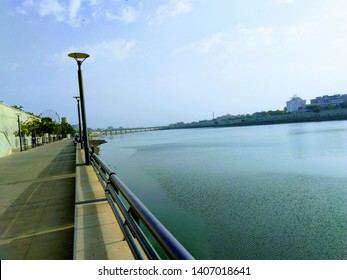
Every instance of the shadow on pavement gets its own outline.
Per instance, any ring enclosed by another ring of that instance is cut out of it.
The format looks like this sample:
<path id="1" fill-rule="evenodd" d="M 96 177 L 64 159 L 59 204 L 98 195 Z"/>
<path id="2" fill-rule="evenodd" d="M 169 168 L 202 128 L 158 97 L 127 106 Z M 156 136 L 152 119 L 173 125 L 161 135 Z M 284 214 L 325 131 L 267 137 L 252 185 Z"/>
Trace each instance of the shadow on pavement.
<path id="1" fill-rule="evenodd" d="M 63 147 L 53 159 L 42 171 L 37 178 L 28 182 L 22 181 L 18 181 L 9 186 L 12 188 L 22 188 L 23 190 L 7 209 L 0 215 L 0 259 L 33 259 L 38 260 L 51 259 L 60 260 L 73 258 L 74 219 L 75 185 L 75 146 L 71 143 Z M 16 172 L 20 172 L 21 166 L 15 166 Z M 37 160 L 40 160 L 40 152 L 44 152 L 44 150 L 38 151 Z"/>

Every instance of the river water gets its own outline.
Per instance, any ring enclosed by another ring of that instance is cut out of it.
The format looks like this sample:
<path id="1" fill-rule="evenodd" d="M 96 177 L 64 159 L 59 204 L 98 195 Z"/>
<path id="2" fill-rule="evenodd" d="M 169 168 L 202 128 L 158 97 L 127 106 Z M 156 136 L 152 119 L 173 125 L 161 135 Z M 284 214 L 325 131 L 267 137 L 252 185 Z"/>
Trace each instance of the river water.
<path id="1" fill-rule="evenodd" d="M 196 259 L 347 259 L 347 121 L 336 122 L 306 123 L 263 126 L 193 129 L 171 130 L 145 132 L 107 136 L 108 143 L 101 146 L 100 156 L 191 253 Z"/>

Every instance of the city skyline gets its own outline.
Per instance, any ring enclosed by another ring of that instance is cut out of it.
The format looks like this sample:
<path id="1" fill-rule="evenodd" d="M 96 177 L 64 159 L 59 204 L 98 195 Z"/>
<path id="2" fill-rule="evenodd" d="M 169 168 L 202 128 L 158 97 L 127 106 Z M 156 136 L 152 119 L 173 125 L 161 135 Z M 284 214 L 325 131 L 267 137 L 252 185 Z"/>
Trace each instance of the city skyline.
<path id="1" fill-rule="evenodd" d="M 222 115 L 215 115 L 214 111 L 211 114 L 212 117 L 208 117 L 203 120 L 189 120 L 185 123 L 193 123 L 201 121 L 208 121 L 220 118 L 227 117 L 231 117 L 246 116 L 255 115 L 268 112 L 285 112 L 290 113 L 290 109 L 288 112 L 288 102 L 294 99 L 299 99 L 304 102 L 304 106 L 320 106 L 319 101 L 323 103 L 327 102 L 327 104 L 320 104 L 323 106 L 331 104 L 330 100 L 334 100 L 332 105 L 336 105 L 345 102 L 346 104 L 347 94 L 337 94 L 329 95 L 317 96 L 310 100 L 310 104 L 306 104 L 307 100 L 302 98 L 294 94 L 291 98 L 285 102 L 287 105 L 282 108 L 271 108 L 271 109 L 254 112 L 246 112 L 234 115 L 229 113 Z M 67 122 L 71 124 L 75 129 L 78 129 L 78 123 L 71 123 L 68 117 L 60 116 L 59 113 L 52 110 L 47 110 L 36 116 L 43 117 L 47 117 L 52 118 L 53 121 L 58 122 L 58 117 L 63 123 L 63 118 Z M 93 130 L 106 129 L 115 129 L 122 128 L 120 129 L 133 128 L 143 128 L 146 126 L 139 126 L 125 127 L 121 125 L 119 126 L 105 123 L 103 125 L 96 127 L 88 127 Z M 168 124 L 163 124 L 159 125 L 155 124 L 147 127 L 162 127 L 173 125 L 181 122 L 179 121 Z M 4 104 L 11 107 L 16 107 L 16 109 L 22 110 L 27 113 L 31 114 L 32 112 L 24 110 L 24 108 L 19 108 L 16 105 Z M 336 99 L 340 100 L 339 102 L 335 103 Z M 301 109 L 300 112 L 304 112 Z"/>
<path id="2" fill-rule="evenodd" d="M 287 100 L 295 94 L 309 100 L 318 96 L 346 93 L 345 75 L 347 58 L 344 46 L 347 42 L 347 3 L 341 0 L 325 1 L 266 0 L 256 1 L 216 1 L 190 0 L 134 1 L 116 0 L 112 1 L 92 0 L 25 0 L 21 1 L 2 1 L 0 16 L 1 23 L 0 31 L 3 36 L 0 98 L 5 104 L 23 106 L 24 110 L 38 114 L 50 108 L 73 123 L 77 123 L 76 101 L 72 98 L 78 94 L 77 70 L 76 63 L 66 55 L 71 52 L 85 52 L 91 55 L 82 65 L 88 126 L 101 127 L 111 124 L 115 126 L 132 127 L 164 125 L 181 121 L 186 122 L 211 118 L 213 111 L 216 116 L 246 114 L 284 108 Z"/>

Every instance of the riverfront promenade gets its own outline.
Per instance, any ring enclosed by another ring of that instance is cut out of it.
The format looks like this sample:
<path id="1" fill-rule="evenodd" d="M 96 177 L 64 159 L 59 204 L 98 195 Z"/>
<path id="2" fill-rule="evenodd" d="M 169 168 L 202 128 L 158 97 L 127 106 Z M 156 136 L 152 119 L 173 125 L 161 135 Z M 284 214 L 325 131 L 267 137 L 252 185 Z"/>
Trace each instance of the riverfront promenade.
<path id="1" fill-rule="evenodd" d="M 83 160 L 83 151 L 75 147 L 70 139 L 66 139 L 57 142 L 0 158 L 0 260 L 22 260 L 31 259 L 35 260 L 104 259 L 129 259 L 133 258 L 110 207 L 104 199 L 104 192 L 91 165 L 86 167 Z"/>

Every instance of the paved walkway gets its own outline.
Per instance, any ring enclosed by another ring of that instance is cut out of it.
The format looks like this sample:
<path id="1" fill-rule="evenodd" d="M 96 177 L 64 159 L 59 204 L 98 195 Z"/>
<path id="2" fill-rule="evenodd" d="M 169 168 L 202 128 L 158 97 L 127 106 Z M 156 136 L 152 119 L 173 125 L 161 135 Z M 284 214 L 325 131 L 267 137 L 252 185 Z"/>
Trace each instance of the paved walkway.
<path id="1" fill-rule="evenodd" d="M 106 198 L 104 190 L 92 166 L 83 164 L 85 162 L 83 150 L 77 149 L 76 158 L 76 189 L 75 226 L 74 259 L 79 260 L 133 260 L 134 258 L 127 242 L 124 237 L 116 218 Z"/>
<path id="2" fill-rule="evenodd" d="M 0 160 L 0 259 L 55 259 L 59 260 L 66 259 L 73 259 L 74 216 L 75 198 L 75 147 L 71 140 L 63 140 L 1 158 Z"/>
<path id="3" fill-rule="evenodd" d="M 58 260 L 69 259 L 89 260 L 130 259 L 134 258 L 110 206 L 106 200 L 105 193 L 92 167 L 84 164 L 84 152 L 78 148 L 76 154 L 76 149 L 71 140 L 64 140 L 5 157 L 0 158 L 0 259 L 15 259 L 23 260 L 30 259 L 39 260 L 54 259 Z"/>

